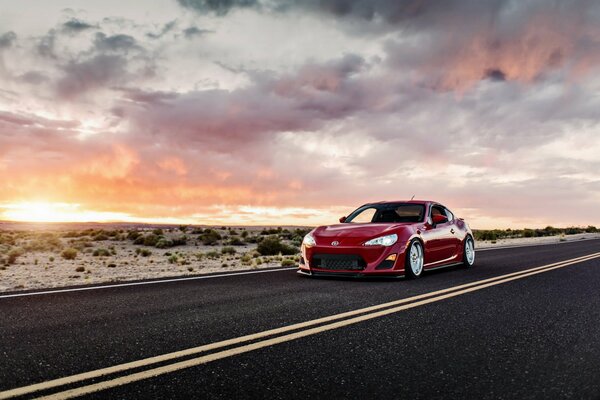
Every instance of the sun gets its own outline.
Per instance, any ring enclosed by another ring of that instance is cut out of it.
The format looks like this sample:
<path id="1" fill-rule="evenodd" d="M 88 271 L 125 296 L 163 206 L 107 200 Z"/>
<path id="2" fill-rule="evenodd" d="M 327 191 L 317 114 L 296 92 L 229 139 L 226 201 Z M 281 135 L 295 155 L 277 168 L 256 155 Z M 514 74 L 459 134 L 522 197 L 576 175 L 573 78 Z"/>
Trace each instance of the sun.
<path id="1" fill-rule="evenodd" d="M 0 210 L 1 219 L 13 221 L 28 222 L 105 222 L 116 221 L 126 219 L 127 215 L 120 213 L 91 211 L 82 209 L 79 204 L 67 203 L 37 202 L 20 202 L 0 206 Z"/>

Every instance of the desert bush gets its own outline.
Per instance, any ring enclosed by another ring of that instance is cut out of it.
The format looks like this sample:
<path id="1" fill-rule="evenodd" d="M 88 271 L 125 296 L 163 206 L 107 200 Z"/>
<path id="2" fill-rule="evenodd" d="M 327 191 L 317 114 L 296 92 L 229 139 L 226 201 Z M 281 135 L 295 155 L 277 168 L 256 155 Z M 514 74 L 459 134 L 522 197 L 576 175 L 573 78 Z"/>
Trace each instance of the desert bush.
<path id="1" fill-rule="evenodd" d="M 276 255 L 280 254 L 287 255 L 291 255 L 296 254 L 299 250 L 282 242 L 277 236 L 271 236 L 266 238 L 259 243 L 257 247 L 257 251 L 262 255 Z"/>
<path id="2" fill-rule="evenodd" d="M 24 254 L 24 250 L 21 248 L 13 248 L 8 252 L 6 262 L 8 264 L 12 264 L 16 263 L 17 259 Z"/>
<path id="3" fill-rule="evenodd" d="M 523 230 L 523 237 L 529 238 L 537 236 L 536 235 L 534 230 L 526 228 L 526 229 Z"/>
<path id="4" fill-rule="evenodd" d="M 221 253 L 224 254 L 231 255 L 236 254 L 236 249 L 230 246 L 226 246 L 221 249 Z"/>
<path id="5" fill-rule="evenodd" d="M 115 268 L 118 266 L 114 263 L 109 263 L 107 266 L 107 268 Z"/>
<path id="6" fill-rule="evenodd" d="M 222 239 L 221 235 L 216 231 L 212 229 L 206 229 L 203 234 L 199 236 L 199 240 L 205 245 L 215 245 L 219 242 L 218 241 Z"/>
<path id="7" fill-rule="evenodd" d="M 171 241 L 173 246 L 182 246 L 187 244 L 188 238 L 186 235 L 182 235 L 174 238 Z"/>
<path id="8" fill-rule="evenodd" d="M 246 242 L 249 243 L 259 243 L 263 238 L 263 236 L 247 236 L 245 239 Z"/>
<path id="9" fill-rule="evenodd" d="M 95 249 L 93 252 L 93 256 L 96 257 L 106 257 L 111 255 L 111 253 L 110 251 L 106 249 L 101 248 L 99 249 Z"/>
<path id="10" fill-rule="evenodd" d="M 280 227 L 276 228 L 266 228 L 262 230 L 260 234 L 264 236 L 275 235 L 276 235 L 282 232 L 282 228 Z"/>
<path id="11" fill-rule="evenodd" d="M 170 257 L 169 255 L 168 261 L 170 264 L 174 264 L 178 262 L 178 256 L 176 255 L 171 255 Z"/>
<path id="12" fill-rule="evenodd" d="M 160 237 L 154 234 L 149 234 L 145 236 L 140 236 L 134 240 L 134 244 L 139 245 L 143 245 L 153 247 L 157 244 L 160 239 Z"/>
<path id="13" fill-rule="evenodd" d="M 296 262 L 294 260 L 285 258 L 281 262 L 281 266 L 284 267 L 288 267 L 295 266 L 296 264 Z"/>
<path id="14" fill-rule="evenodd" d="M 163 249 L 169 248 L 173 247 L 173 242 L 163 237 L 164 238 L 159 239 L 155 245 L 156 248 Z"/>
<path id="15" fill-rule="evenodd" d="M 76 258 L 78 253 L 78 251 L 74 248 L 66 248 L 61 254 L 62 257 L 67 260 L 72 260 Z"/>
<path id="16" fill-rule="evenodd" d="M 84 272 L 85 270 L 85 268 L 81 266 L 80 266 L 76 268 L 75 271 L 76 272 Z"/>
<path id="17" fill-rule="evenodd" d="M 582 228 L 576 227 L 567 227 L 566 229 L 565 227 L 564 233 L 567 235 L 571 235 L 583 233 L 586 231 Z"/>
<path id="18" fill-rule="evenodd" d="M 220 257 L 220 253 L 216 251 L 210 251 L 205 254 L 207 258 L 214 259 L 218 258 Z"/>
<path id="19" fill-rule="evenodd" d="M 136 254 L 141 255 L 143 257 L 147 257 L 151 255 L 153 253 L 149 250 L 147 249 L 143 249 L 139 248 L 137 249 L 136 250 Z"/>
<path id="20" fill-rule="evenodd" d="M 75 238 L 80 236 L 80 233 L 76 231 L 69 231 L 62 234 L 63 239 L 64 238 Z"/>
<path id="21" fill-rule="evenodd" d="M 130 230 L 127 235 L 127 239 L 136 241 L 134 240 L 138 239 L 142 235 L 139 231 L 135 230 Z"/>
<path id="22" fill-rule="evenodd" d="M 237 237 L 233 237 L 226 242 L 227 245 L 234 246 L 241 246 L 245 245 L 245 242 L 239 238 Z"/>
<path id="23" fill-rule="evenodd" d="M 10 234 L 0 234 L 0 245 L 11 246 L 15 246 L 17 243 L 18 238 L 17 237 Z"/>
<path id="24" fill-rule="evenodd" d="M 245 230 L 241 232 L 242 239 L 243 238 L 249 237 L 247 236 L 249 235 L 248 231 Z"/>

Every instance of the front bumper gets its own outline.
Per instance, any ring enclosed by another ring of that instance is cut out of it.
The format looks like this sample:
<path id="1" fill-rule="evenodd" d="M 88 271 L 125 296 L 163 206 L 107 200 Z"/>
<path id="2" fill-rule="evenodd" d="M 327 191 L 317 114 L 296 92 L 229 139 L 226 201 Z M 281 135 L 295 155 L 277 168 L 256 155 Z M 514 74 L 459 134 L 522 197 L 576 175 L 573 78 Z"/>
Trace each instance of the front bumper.
<path id="1" fill-rule="evenodd" d="M 382 274 L 362 273 L 328 272 L 317 272 L 306 269 L 299 268 L 296 272 L 300 275 L 310 277 L 315 277 L 350 278 L 387 278 L 391 279 L 402 278 L 405 276 L 404 273 L 393 273 Z"/>
<path id="2" fill-rule="evenodd" d="M 391 247 L 379 246 L 326 246 L 320 245 L 308 247 L 302 246 L 302 257 L 300 261 L 298 272 L 305 275 L 362 277 L 367 276 L 391 276 L 395 277 L 404 275 L 405 245 L 397 243 Z"/>

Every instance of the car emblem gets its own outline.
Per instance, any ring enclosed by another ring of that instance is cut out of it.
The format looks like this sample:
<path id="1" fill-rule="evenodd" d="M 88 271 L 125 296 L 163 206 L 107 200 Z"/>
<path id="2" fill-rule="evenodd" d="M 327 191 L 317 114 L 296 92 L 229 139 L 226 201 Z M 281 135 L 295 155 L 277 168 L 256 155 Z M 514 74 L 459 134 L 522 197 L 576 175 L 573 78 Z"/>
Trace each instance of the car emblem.
<path id="1" fill-rule="evenodd" d="M 334 241 L 330 244 L 333 246 L 338 246 L 339 244 L 339 242 L 338 241 Z"/>

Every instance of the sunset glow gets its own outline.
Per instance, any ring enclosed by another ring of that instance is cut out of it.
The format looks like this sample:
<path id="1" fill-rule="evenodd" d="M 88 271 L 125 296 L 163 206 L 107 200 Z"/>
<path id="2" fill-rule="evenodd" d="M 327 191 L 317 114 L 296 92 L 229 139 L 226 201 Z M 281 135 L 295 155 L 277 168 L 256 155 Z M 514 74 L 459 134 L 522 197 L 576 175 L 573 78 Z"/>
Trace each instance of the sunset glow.
<path id="1" fill-rule="evenodd" d="M 2 219 L 10 221 L 39 222 L 99 222 L 122 221 L 126 220 L 130 217 L 121 213 L 98 212 L 82 210 L 79 204 L 53 203 L 38 202 L 34 203 L 22 202 L 24 203 L 8 204 L 0 207 Z"/>
<path id="2" fill-rule="evenodd" d="M 588 212 L 600 202 L 600 114 L 599 3 L 575 0 L 570 8 L 541 2 L 532 5 L 459 0 L 446 4 L 418 1 L 239 1 L 223 2 L 160 0 L 144 5 L 143 13 L 135 3 L 60 0 L 31 5 L 26 2 L 4 2 L 0 16 L 0 219 L 45 222 L 120 221 L 207 224 L 311 225 L 331 223 L 365 202 L 417 198 L 438 200 L 479 228 L 600 224 Z"/>

